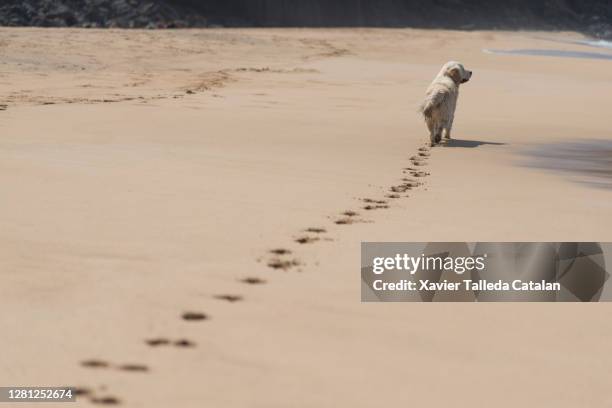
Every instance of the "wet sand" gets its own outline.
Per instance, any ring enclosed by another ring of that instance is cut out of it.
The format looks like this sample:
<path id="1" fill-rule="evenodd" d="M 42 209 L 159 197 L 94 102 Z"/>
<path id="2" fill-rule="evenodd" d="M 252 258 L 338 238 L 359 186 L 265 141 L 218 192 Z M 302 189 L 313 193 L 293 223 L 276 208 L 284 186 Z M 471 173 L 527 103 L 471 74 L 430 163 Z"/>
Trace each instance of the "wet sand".
<path id="1" fill-rule="evenodd" d="M 552 49 L 516 49 L 508 50 L 486 49 L 485 52 L 503 55 L 516 55 L 539 56 L 554 57 L 577 58 L 593 59 L 608 60 L 612 60 L 612 54 L 581 51 L 560 50 Z"/>
<path id="2" fill-rule="evenodd" d="M 582 140 L 579 141 L 536 146 L 524 152 L 526 157 L 525 165 L 546 169 L 559 172 L 573 180 L 604 188 L 612 188 L 612 140 Z"/>
<path id="3" fill-rule="evenodd" d="M 609 139 L 610 70 L 608 61 L 482 53 L 483 49 L 560 48 L 548 41 L 533 38 L 542 33 L 464 32 L 413 30 L 205 30 L 161 31 L 0 29 L 4 62 L 0 76 L 6 109 L 0 112 L 0 180 L 6 195 L 0 202 L 0 267 L 3 279 L 2 347 L 7 351 L 0 364 L 0 383 L 9 385 L 74 385 L 84 389 L 79 407 L 99 403 L 136 407 L 372 406 L 386 404 L 460 405 L 513 407 L 525 405 L 547 407 L 604 406 L 610 403 L 608 340 L 612 334 L 608 305 L 498 304 L 360 304 L 359 253 L 360 241 L 612 241 L 612 191 L 572 181 L 564 175 L 522 165 L 525 148 L 584 139 Z M 424 148 L 429 137 L 416 111 L 425 89 L 445 60 L 458 59 L 474 72 L 474 79 L 462 88 L 452 142 L 433 149 Z M 549 34 L 561 40 L 583 40 L 574 33 Z M 563 44 L 563 49 L 585 50 L 580 44 Z"/>

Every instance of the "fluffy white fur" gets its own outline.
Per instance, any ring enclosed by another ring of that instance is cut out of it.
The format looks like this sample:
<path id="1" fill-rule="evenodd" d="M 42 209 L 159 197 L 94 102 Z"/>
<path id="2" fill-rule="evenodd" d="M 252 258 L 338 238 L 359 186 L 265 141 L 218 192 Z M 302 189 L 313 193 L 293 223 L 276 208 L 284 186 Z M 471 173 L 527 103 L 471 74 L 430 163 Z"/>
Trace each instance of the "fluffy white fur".
<path id="1" fill-rule="evenodd" d="M 424 117 L 430 133 L 431 146 L 433 146 L 441 141 L 443 134 L 446 139 L 451 139 L 451 133 L 458 96 L 460 84 L 464 83 L 470 80 L 472 72 L 465 69 L 461 63 L 454 61 L 450 61 L 444 65 L 439 73 L 430 85 L 427 90 L 425 99 L 422 104 L 420 110 Z"/>

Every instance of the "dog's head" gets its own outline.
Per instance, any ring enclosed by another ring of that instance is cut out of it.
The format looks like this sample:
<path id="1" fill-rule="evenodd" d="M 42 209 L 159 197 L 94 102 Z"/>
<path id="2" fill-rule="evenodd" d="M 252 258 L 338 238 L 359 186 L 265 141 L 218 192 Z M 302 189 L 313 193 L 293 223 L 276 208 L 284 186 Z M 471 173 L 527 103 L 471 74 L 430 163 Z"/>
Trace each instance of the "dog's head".
<path id="1" fill-rule="evenodd" d="M 441 70 L 441 74 L 450 77 L 457 84 L 465 83 L 469 81 L 472 75 L 472 71 L 467 70 L 461 63 L 454 61 L 450 61 L 445 64 Z"/>

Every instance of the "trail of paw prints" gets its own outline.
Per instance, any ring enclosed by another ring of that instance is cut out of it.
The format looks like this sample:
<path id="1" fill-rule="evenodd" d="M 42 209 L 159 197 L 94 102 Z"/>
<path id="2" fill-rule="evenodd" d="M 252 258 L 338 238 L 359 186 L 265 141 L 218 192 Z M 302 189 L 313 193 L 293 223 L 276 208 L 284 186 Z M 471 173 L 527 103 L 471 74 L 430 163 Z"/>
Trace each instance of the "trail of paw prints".
<path id="1" fill-rule="evenodd" d="M 431 155 L 429 147 L 423 146 L 409 159 L 411 166 L 403 169 L 403 174 L 411 177 L 403 177 L 400 184 L 391 186 L 383 198 L 361 198 L 362 204 L 361 210 L 367 212 L 390 209 L 390 201 L 401 199 L 408 192 L 423 185 L 422 179 L 430 175 L 424 169 L 428 164 L 428 160 Z M 266 257 L 261 257 L 256 260 L 260 262 L 265 258 L 267 266 L 274 270 L 287 271 L 295 269 L 302 272 L 303 263 L 295 257 L 293 251 L 284 247 L 280 247 L 268 251 Z M 323 240 L 332 240 L 328 238 L 323 238 L 322 235 L 327 233 L 327 229 L 320 227 L 311 227 L 303 230 L 300 235 L 293 238 L 293 242 L 301 246 L 314 244 Z M 345 210 L 339 216 L 331 218 L 334 224 L 340 226 L 369 222 L 360 216 L 359 212 L 352 210 Z M 258 277 L 244 278 L 241 282 L 253 285 L 266 283 Z"/>
<path id="2" fill-rule="evenodd" d="M 410 158 L 411 167 L 407 167 L 402 170 L 404 175 L 409 175 L 412 177 L 403 177 L 400 184 L 391 186 L 383 199 L 364 198 L 360 199 L 366 204 L 361 208 L 366 211 L 371 211 L 389 209 L 391 200 L 396 200 L 402 198 L 403 196 L 408 197 L 407 192 L 423 185 L 424 184 L 421 180 L 430 174 L 422 169 L 428 165 L 427 161 L 430 156 L 429 148 L 424 146 L 418 149 L 418 153 Z M 349 224 L 353 222 L 342 222 L 347 220 L 342 220 L 339 224 Z"/>
<path id="3" fill-rule="evenodd" d="M 401 195 L 424 185 L 423 179 L 431 174 L 430 173 L 422 169 L 428 165 L 427 161 L 431 155 L 430 148 L 425 146 L 418 149 L 418 154 L 411 157 L 410 160 L 412 166 L 403 168 L 402 173 L 411 177 L 404 177 L 401 179 L 401 183 L 390 187 L 389 190 L 390 194 L 397 196 L 401 196 Z"/>
<path id="4" fill-rule="evenodd" d="M 88 359 L 80 362 L 81 367 L 93 370 L 116 370 L 128 373 L 146 373 L 150 372 L 150 367 L 144 364 L 131 362 L 123 363 L 113 363 L 100 359 Z M 150 338 L 145 340 L 145 344 L 151 347 L 158 347 L 193 348 L 197 346 L 194 341 L 184 338 L 178 338 L 174 339 L 163 337 Z M 78 389 L 77 395 L 83 397 L 87 397 L 90 402 L 94 404 L 111 405 L 118 405 L 122 402 L 117 397 L 110 395 L 101 395 L 86 387 L 82 387 Z M 197 311 L 186 311 L 181 314 L 181 319 L 187 322 L 200 322 L 210 320 L 210 318 L 207 314 Z M 238 300 L 240 296 L 220 295 L 227 299 L 234 301 Z"/>

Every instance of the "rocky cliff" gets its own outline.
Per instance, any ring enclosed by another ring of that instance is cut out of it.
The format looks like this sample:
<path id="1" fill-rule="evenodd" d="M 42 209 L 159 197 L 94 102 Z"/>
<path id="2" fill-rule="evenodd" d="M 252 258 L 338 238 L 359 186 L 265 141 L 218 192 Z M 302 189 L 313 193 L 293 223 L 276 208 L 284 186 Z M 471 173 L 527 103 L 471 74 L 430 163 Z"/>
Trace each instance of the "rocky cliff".
<path id="1" fill-rule="evenodd" d="M 407 0 L 4 0 L 0 6 L 0 25 L 132 27 L 179 27 L 213 25 L 236 26 L 353 26 L 424 27 L 470 29 L 565 29 L 578 30 L 600 37 L 612 38 L 612 2 L 605 0 L 548 0 L 544 1 L 514 0 L 497 1 L 491 0 L 433 0 L 429 1 Z"/>

